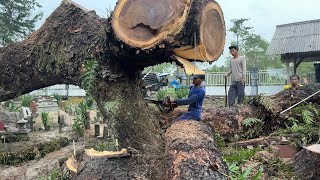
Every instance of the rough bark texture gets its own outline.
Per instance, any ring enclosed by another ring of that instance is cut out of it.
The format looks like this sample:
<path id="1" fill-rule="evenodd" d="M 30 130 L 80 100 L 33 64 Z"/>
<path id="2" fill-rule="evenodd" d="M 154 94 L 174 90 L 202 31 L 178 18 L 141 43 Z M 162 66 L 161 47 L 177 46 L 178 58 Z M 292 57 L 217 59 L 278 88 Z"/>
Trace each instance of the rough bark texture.
<path id="1" fill-rule="evenodd" d="M 80 8 L 69 2 L 65 1 L 61 6 L 56 9 L 41 28 L 30 35 L 26 40 L 0 48 L 0 67 L 1 71 L 0 76 L 0 101 L 7 100 L 32 91 L 38 89 L 57 84 L 72 84 L 79 85 L 80 69 L 82 63 L 87 59 L 93 58 L 96 53 L 96 48 L 104 44 L 106 37 L 107 21 L 100 18 L 93 12 L 89 12 Z"/>
<path id="2" fill-rule="evenodd" d="M 166 144 L 167 162 L 168 166 L 167 171 L 167 179 L 173 180 L 184 179 L 222 179 L 228 179 L 226 175 L 228 174 L 227 166 L 223 160 L 221 155 L 214 141 L 213 131 L 206 125 L 200 122 L 192 121 L 180 121 L 173 124 L 167 131 L 165 135 L 166 140 Z"/>
<path id="3" fill-rule="evenodd" d="M 319 172 L 320 166 L 320 145 L 316 144 L 318 145 L 313 145 L 306 148 L 299 152 L 294 158 L 294 169 L 296 173 L 300 179 L 320 179 L 320 170 Z"/>
<path id="4" fill-rule="evenodd" d="M 197 45 L 201 40 L 200 36 L 194 37 L 194 33 L 199 31 L 201 18 L 194 21 L 194 17 L 200 17 L 203 9 L 209 3 L 216 3 L 212 0 L 191 1 L 190 8 L 183 22 L 183 28 L 179 28 L 175 34 L 155 43 L 153 48 L 145 49 L 130 46 L 116 37 L 110 18 L 106 19 L 99 18 L 94 11 L 89 11 L 68 0 L 64 0 L 62 4 L 56 9 L 41 28 L 33 33 L 26 40 L 0 48 L 0 69 L 2 69 L 0 87 L 0 102 L 35 90 L 56 84 L 68 84 L 81 85 L 81 76 L 84 72 L 82 66 L 86 60 L 95 60 L 100 67 L 98 74 L 95 78 L 94 87 L 91 92 L 101 111 L 112 134 L 118 139 L 121 147 L 136 149 L 138 153 L 130 158 L 108 160 L 87 158 L 82 163 L 82 168 L 75 179 L 164 179 L 164 142 L 160 135 L 159 122 L 146 107 L 141 91 L 141 71 L 144 67 L 167 61 L 171 61 L 170 57 L 174 49 L 183 45 Z M 220 177 L 216 170 L 226 171 L 226 165 L 222 163 L 220 155 L 213 142 L 211 131 L 199 127 L 195 124 L 199 131 L 205 133 L 199 137 L 204 146 L 195 147 L 190 158 L 198 157 L 200 153 L 204 153 L 210 162 L 206 163 L 200 161 L 193 165 L 198 168 L 199 172 L 189 169 L 183 165 L 185 171 L 191 174 L 186 177 L 195 178 L 199 175 L 206 177 L 212 176 Z M 219 46 L 224 43 L 225 30 L 222 12 L 218 28 L 222 29 L 217 36 L 221 39 L 221 34 L 223 41 L 218 40 Z M 192 161 L 186 159 L 186 164 Z M 173 143 L 170 147 L 175 148 Z M 201 147 L 206 148 L 201 151 Z M 187 153 L 187 149 L 182 150 Z M 218 56 L 221 53 L 219 49 Z M 183 174 L 180 174 L 181 179 Z"/>
<path id="5" fill-rule="evenodd" d="M 194 60 L 210 61 L 214 61 L 221 55 L 225 41 L 225 26 L 222 11 L 218 4 L 213 0 L 203 0 L 199 1 L 191 0 L 177 0 L 169 1 L 165 0 L 159 1 L 145 1 L 141 0 L 131 3 L 134 1 L 126 1 L 120 0 L 112 17 L 112 22 L 114 33 L 110 39 L 120 38 L 121 42 L 113 41 L 114 54 L 117 54 L 116 59 L 123 60 L 118 57 L 129 57 L 133 59 L 130 62 L 134 65 L 140 64 L 145 66 L 154 64 L 156 62 L 171 61 L 167 58 L 171 57 L 172 52 L 177 53 L 175 49 L 179 48 L 179 52 L 183 51 L 184 56 L 182 58 Z M 211 4 L 215 4 L 214 8 L 209 7 L 213 12 L 208 12 L 204 10 Z M 171 16 L 167 14 L 160 14 L 168 11 L 163 8 L 172 9 Z M 203 27 L 202 24 L 214 24 L 214 27 Z M 204 42 L 207 38 L 214 42 L 213 44 Z M 185 54 L 186 49 L 191 51 Z M 140 3 L 144 5 L 137 8 Z M 129 18 L 132 14 L 136 16 Z M 166 4 L 165 8 L 162 4 Z M 206 19 L 208 17 L 212 18 Z M 203 43 L 204 45 L 200 47 Z"/>
<path id="6" fill-rule="evenodd" d="M 214 108 L 206 109 L 203 111 L 202 118 L 203 122 L 214 128 L 214 130 L 226 139 L 230 139 L 231 138 L 236 134 L 243 132 L 244 129 L 242 123 L 246 118 L 256 117 L 260 116 L 259 115 L 257 111 L 257 108 L 250 106 L 237 106 L 239 107 L 223 108 Z"/>
<path id="7" fill-rule="evenodd" d="M 281 115 L 280 112 L 309 96 L 316 92 L 320 89 L 320 84 L 313 84 L 311 85 L 307 85 L 295 92 L 293 99 L 289 99 L 291 98 L 290 91 L 282 91 L 272 96 L 258 96 L 251 100 L 250 105 L 243 105 L 235 107 L 229 108 L 212 108 L 204 109 L 202 118 L 204 122 L 212 127 L 217 132 L 225 138 L 229 139 L 235 134 L 240 134 L 244 131 L 242 123 L 245 119 L 250 118 L 257 118 L 263 120 L 264 124 L 263 129 L 263 133 L 267 134 L 274 131 L 279 129 L 281 127 L 285 127 L 285 122 L 286 116 L 291 113 L 289 112 Z M 316 106 L 320 107 L 320 92 L 318 95 L 314 96 L 306 101 L 305 103 L 312 103 Z"/>

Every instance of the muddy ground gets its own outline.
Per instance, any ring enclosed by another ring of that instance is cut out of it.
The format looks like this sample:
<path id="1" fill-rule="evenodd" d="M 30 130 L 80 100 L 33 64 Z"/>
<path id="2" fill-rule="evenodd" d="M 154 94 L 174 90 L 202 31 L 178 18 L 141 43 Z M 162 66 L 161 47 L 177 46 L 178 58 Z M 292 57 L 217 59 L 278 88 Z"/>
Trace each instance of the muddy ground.
<path id="1" fill-rule="evenodd" d="M 34 179 L 45 178 L 49 176 L 51 172 L 59 170 L 60 166 L 59 164 L 59 160 L 67 158 L 71 156 L 73 152 L 73 146 L 71 142 L 69 145 L 54 152 L 47 154 L 42 158 L 35 160 L 30 161 L 13 166 L 0 165 L 0 174 L 1 180 L 11 179 L 15 179 L 20 180 L 25 179 L 29 180 Z M 47 132 L 43 131 L 36 131 L 32 133 L 29 133 L 30 141 L 24 142 L 17 142 L 10 145 L 8 150 L 30 145 L 30 144 L 34 144 L 40 141 L 47 141 L 53 138 L 60 137 L 68 137 L 71 141 L 74 137 L 71 125 L 72 125 L 74 117 L 64 112 L 59 112 L 65 116 L 65 121 L 66 125 L 63 129 L 63 133 L 61 134 L 58 133 L 58 127 L 57 120 L 58 112 L 50 112 L 49 117 L 51 117 L 51 123 L 52 127 L 51 131 Z M 188 106 L 184 106 L 177 108 L 171 113 L 160 113 L 154 105 L 150 104 L 149 106 L 154 113 L 158 115 L 163 134 L 169 126 L 173 123 L 175 119 L 187 111 Z M 204 114 L 210 113 L 207 109 L 223 108 L 224 104 L 224 98 L 206 97 L 204 102 L 203 109 Z M 92 139 L 88 138 L 86 139 L 81 139 L 75 143 L 76 149 L 79 150 L 83 150 L 87 144 L 89 144 Z M 42 125 L 40 117 L 37 117 L 34 127 L 38 130 Z M 91 124 L 91 130 L 86 131 L 87 137 L 92 137 L 94 128 L 94 124 Z M 92 120 L 96 115 L 96 111 L 91 111 L 90 115 Z M 227 108 L 223 110 L 226 112 L 231 109 Z M 253 164 L 258 164 L 256 161 L 252 160 Z M 100 132 L 102 133 L 103 126 L 101 126 Z"/>

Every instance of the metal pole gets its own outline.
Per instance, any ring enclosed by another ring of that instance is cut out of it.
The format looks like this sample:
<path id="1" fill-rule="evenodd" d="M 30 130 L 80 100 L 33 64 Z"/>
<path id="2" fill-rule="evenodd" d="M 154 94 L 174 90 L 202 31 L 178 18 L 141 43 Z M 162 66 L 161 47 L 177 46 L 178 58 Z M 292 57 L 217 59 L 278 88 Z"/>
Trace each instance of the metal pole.
<path id="1" fill-rule="evenodd" d="M 302 103 L 312 97 L 319 93 L 320 93 L 320 90 L 315 93 L 306 98 L 292 106 L 281 112 L 279 113 L 282 114 L 288 111 Z"/>

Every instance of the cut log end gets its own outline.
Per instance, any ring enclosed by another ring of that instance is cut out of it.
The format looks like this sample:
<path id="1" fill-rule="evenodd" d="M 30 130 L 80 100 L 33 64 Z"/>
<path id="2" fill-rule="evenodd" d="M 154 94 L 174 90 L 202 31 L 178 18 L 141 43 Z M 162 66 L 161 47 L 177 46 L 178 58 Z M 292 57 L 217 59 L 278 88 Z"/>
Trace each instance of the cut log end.
<path id="1" fill-rule="evenodd" d="M 113 14 L 112 23 L 114 31 L 118 38 L 127 44 L 134 47 L 146 49 L 154 46 L 160 41 L 179 32 L 177 29 L 181 29 L 187 15 L 187 12 L 189 8 L 190 0 L 135 0 L 120 0 L 117 5 Z"/>
<path id="2" fill-rule="evenodd" d="M 67 161 L 66 160 L 66 165 L 69 170 L 75 173 L 79 172 L 78 171 L 78 166 L 74 158 L 73 157 L 69 157 Z"/>
<path id="3" fill-rule="evenodd" d="M 225 25 L 224 20 L 223 13 L 218 3 L 214 2 L 210 2 L 204 7 L 200 13 L 200 25 L 199 32 L 194 32 L 194 39 L 197 39 L 197 36 L 200 36 L 200 41 L 196 44 L 191 44 L 187 46 L 180 47 L 173 50 L 176 55 L 186 59 L 205 61 L 215 61 L 222 53 L 224 48 L 225 42 Z"/>

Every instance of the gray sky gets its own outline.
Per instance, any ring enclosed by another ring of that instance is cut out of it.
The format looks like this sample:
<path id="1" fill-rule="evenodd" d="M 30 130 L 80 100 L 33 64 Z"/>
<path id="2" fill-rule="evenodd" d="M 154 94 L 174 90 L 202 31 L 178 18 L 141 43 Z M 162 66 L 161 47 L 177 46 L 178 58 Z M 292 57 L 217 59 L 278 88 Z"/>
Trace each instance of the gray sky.
<path id="1" fill-rule="evenodd" d="M 276 25 L 316 19 L 320 19 L 319 9 L 320 5 L 320 0 L 307 0 L 303 1 L 299 0 L 243 0 L 239 1 L 231 0 L 217 0 L 223 10 L 227 29 L 229 29 L 231 24 L 229 20 L 237 18 L 250 18 L 248 25 L 254 27 L 254 32 L 260 35 L 270 42 L 276 27 Z M 89 9 L 95 10 L 97 14 L 103 17 L 106 17 L 107 9 L 113 9 L 116 3 L 116 0 L 75 0 L 73 1 Z M 37 0 L 43 6 L 41 10 L 44 14 L 42 21 L 38 23 L 37 27 L 39 27 L 45 20 L 59 5 L 61 1 L 59 0 Z M 226 59 L 226 54 L 228 52 L 227 47 L 223 55 L 213 64 L 223 65 Z M 227 31 L 226 42 L 226 47 L 228 46 L 233 38 L 232 34 Z"/>

